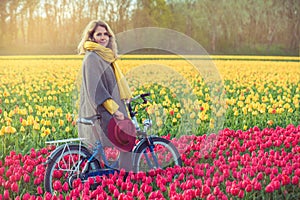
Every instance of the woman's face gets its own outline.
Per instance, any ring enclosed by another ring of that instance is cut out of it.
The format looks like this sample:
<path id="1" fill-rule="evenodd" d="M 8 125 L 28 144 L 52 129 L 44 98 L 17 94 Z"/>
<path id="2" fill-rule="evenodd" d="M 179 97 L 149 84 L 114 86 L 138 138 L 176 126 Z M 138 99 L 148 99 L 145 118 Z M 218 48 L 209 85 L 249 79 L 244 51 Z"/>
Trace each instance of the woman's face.
<path id="1" fill-rule="evenodd" d="M 101 27 L 103 26 L 98 26 L 95 30 L 94 34 L 93 35 L 94 41 L 105 47 L 107 47 L 107 46 L 109 42 L 109 35 L 106 29 L 107 28 Z"/>

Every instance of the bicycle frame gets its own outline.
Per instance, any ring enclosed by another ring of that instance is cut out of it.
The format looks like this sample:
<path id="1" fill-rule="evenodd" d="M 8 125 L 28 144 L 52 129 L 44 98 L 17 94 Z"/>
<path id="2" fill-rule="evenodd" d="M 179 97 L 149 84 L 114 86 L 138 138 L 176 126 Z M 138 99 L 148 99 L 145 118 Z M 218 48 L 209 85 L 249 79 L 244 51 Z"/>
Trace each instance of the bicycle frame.
<path id="1" fill-rule="evenodd" d="M 62 176 L 72 189 L 73 181 L 79 178 L 84 182 L 89 181 L 97 176 L 106 176 L 119 172 L 119 158 L 111 162 L 109 155 L 106 151 L 104 144 L 100 141 L 90 145 L 94 145 L 92 149 L 87 146 L 84 142 L 85 138 L 72 138 L 68 139 L 53 141 L 49 141 L 45 144 L 58 144 L 63 143 L 56 148 L 50 155 L 44 164 L 47 165 L 45 179 L 44 177 L 45 190 L 52 193 L 54 190 L 53 185 L 54 181 L 61 181 L 60 179 Z M 147 133 L 152 124 L 150 119 L 143 121 L 143 129 L 142 131 L 129 101 L 127 104 L 132 121 L 136 128 L 138 143 L 136 143 L 132 151 L 132 156 L 133 172 L 144 171 L 152 169 L 162 168 L 166 166 L 173 165 L 172 162 L 182 167 L 182 161 L 176 147 L 167 140 L 163 138 L 153 135 L 148 136 Z M 80 118 L 76 122 L 92 126 L 92 131 L 97 133 L 97 125 L 94 123 L 102 117 L 98 114 L 90 117 Z M 149 93 L 139 95 L 132 99 L 142 98 L 146 104 L 145 96 L 149 96 Z M 163 160 L 165 156 L 167 160 Z M 161 148 L 166 149 L 161 151 Z M 169 159 L 169 154 L 172 157 Z"/>
<path id="2" fill-rule="evenodd" d="M 147 136 L 147 130 L 152 124 L 151 120 L 146 121 L 144 124 L 144 130 L 142 131 L 136 118 L 136 114 L 133 110 L 131 105 L 128 101 L 127 105 L 131 119 L 137 131 L 137 135 L 143 137 L 136 137 L 140 140 L 135 146 L 132 151 L 133 152 L 132 161 L 134 161 L 135 153 L 134 153 L 143 143 L 147 142 L 147 146 L 149 147 L 149 151 L 154 162 L 155 166 L 154 167 L 151 161 L 146 151 L 143 153 L 148 164 L 152 168 L 158 168 L 159 166 L 158 160 L 155 154 L 154 149 L 154 145 L 152 140 L 152 136 Z M 100 153 L 102 161 L 104 162 L 105 168 L 101 168 L 102 170 L 106 169 L 117 170 L 118 166 L 118 160 L 112 163 L 109 162 L 105 154 L 105 151 L 101 142 L 99 140 L 91 152 L 92 155 L 88 158 L 87 162 L 82 172 L 86 172 L 89 166 L 99 153 Z M 62 150 L 62 152 L 69 149 L 71 145 L 78 145 L 78 143 L 73 143 L 79 141 L 79 153 L 82 147 L 88 149 L 83 143 L 86 138 L 72 138 L 68 139 L 53 141 L 49 141 L 45 144 L 55 144 L 64 143 L 54 150 L 48 158 L 45 164 L 48 164 L 57 153 Z M 93 132 L 97 132 L 94 122 L 95 118 L 82 118 L 79 122 L 83 123 L 87 125 L 91 125 Z M 144 98 L 150 94 L 143 94 L 136 97 L 133 99 L 142 98 L 145 104 L 148 101 Z M 80 168 L 80 164 L 83 162 L 78 162 L 74 170 L 78 172 Z M 94 172 L 92 173 L 96 175 L 103 175 L 95 172 Z M 64 155 L 60 155 L 60 159 Z M 113 171 L 109 171 L 110 174 Z"/>
<path id="3" fill-rule="evenodd" d="M 92 156 L 90 157 L 88 161 L 89 163 L 95 158 L 98 153 L 100 153 L 101 157 L 101 158 L 106 166 L 110 168 L 115 168 L 119 166 L 117 166 L 118 162 L 118 161 L 115 162 L 111 165 L 108 161 L 106 157 L 104 149 L 102 143 L 99 141 L 97 141 L 96 144 L 96 146 L 92 152 Z M 93 124 L 92 126 L 93 132 L 96 132 L 96 128 Z"/>

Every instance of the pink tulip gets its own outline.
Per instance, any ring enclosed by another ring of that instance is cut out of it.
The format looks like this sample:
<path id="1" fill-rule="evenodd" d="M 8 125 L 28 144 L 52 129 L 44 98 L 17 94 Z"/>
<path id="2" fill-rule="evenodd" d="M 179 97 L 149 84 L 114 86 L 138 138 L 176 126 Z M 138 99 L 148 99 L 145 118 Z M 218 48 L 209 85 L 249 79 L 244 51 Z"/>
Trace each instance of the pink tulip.
<path id="1" fill-rule="evenodd" d="M 142 200 L 146 200 L 146 198 L 143 192 L 141 191 L 139 191 L 137 195 L 138 199 Z"/>
<path id="2" fill-rule="evenodd" d="M 6 200 L 10 199 L 10 197 L 9 190 L 4 190 L 3 199 Z"/>
<path id="3" fill-rule="evenodd" d="M 29 183 L 30 181 L 30 177 L 26 172 L 23 176 L 23 179 L 25 183 Z"/>
<path id="4" fill-rule="evenodd" d="M 235 187 L 232 187 L 230 190 L 230 192 L 233 196 L 237 196 L 238 195 L 240 191 L 239 188 Z"/>
<path id="5" fill-rule="evenodd" d="M 248 184 L 245 189 L 246 192 L 250 193 L 252 190 L 252 184 Z"/>
<path id="6" fill-rule="evenodd" d="M 115 188 L 113 192 L 113 195 L 116 199 L 118 197 L 120 193 L 119 192 L 117 188 Z"/>
<path id="7" fill-rule="evenodd" d="M 203 185 L 202 188 L 202 195 L 204 196 L 208 196 L 206 195 L 210 194 L 210 187 L 206 185 Z"/>
<path id="8" fill-rule="evenodd" d="M 213 194 L 209 194 L 206 199 L 209 200 L 215 200 L 216 198 Z"/>
<path id="9" fill-rule="evenodd" d="M 294 185 L 298 185 L 299 183 L 299 177 L 297 176 L 293 176 L 292 181 L 293 186 Z"/>
<path id="10" fill-rule="evenodd" d="M 274 190 L 274 188 L 272 184 L 270 184 L 266 186 L 265 191 L 268 193 L 272 193 Z"/>
<path id="11" fill-rule="evenodd" d="M 284 174 L 283 176 L 282 183 L 283 187 L 285 185 L 288 185 L 290 182 L 290 177 L 289 176 Z"/>
<path id="12" fill-rule="evenodd" d="M 62 190 L 66 192 L 67 191 L 69 190 L 69 185 L 66 181 L 62 186 Z"/>
<path id="13" fill-rule="evenodd" d="M 274 190 L 279 190 L 280 188 L 280 182 L 278 180 L 274 180 L 273 183 Z"/>
<path id="14" fill-rule="evenodd" d="M 43 193 L 43 191 L 40 185 L 39 187 L 38 185 L 37 190 L 37 194 L 42 195 Z"/>
<path id="15" fill-rule="evenodd" d="M 54 178 L 56 179 L 60 179 L 61 178 L 63 174 L 62 171 L 58 170 L 54 170 L 53 175 Z"/>
<path id="16" fill-rule="evenodd" d="M 22 200 L 29 200 L 31 197 L 32 196 L 28 193 L 26 193 L 22 196 Z"/>
<path id="17" fill-rule="evenodd" d="M 242 199 L 244 198 L 244 191 L 242 190 L 240 190 L 238 196 L 241 200 Z"/>
<path id="18" fill-rule="evenodd" d="M 262 180 L 264 176 L 262 172 L 259 172 L 257 176 L 257 180 Z"/>
<path id="19" fill-rule="evenodd" d="M 259 182 L 255 182 L 257 183 L 254 183 L 254 190 L 259 191 L 263 188 L 262 187 L 260 183 Z"/>
<path id="20" fill-rule="evenodd" d="M 60 181 L 59 180 L 55 180 L 57 181 L 54 181 L 53 185 L 53 189 L 59 191 L 63 190 L 62 189 L 62 185 Z"/>
<path id="21" fill-rule="evenodd" d="M 299 177 L 300 177 L 300 168 L 299 168 L 295 170 L 295 175 Z"/>
<path id="22" fill-rule="evenodd" d="M 0 175 L 1 177 L 4 173 L 5 172 L 5 168 L 4 167 L 0 167 Z"/>
<path id="23" fill-rule="evenodd" d="M 15 182 L 14 181 L 11 185 L 11 191 L 14 192 L 18 193 L 19 191 L 19 187 L 17 183 Z"/>

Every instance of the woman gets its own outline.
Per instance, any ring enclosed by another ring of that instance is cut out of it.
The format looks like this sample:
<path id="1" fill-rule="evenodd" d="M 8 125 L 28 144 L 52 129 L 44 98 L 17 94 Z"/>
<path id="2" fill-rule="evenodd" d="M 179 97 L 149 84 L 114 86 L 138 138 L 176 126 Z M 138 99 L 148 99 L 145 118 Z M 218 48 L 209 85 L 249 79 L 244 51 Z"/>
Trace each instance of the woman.
<path id="1" fill-rule="evenodd" d="M 105 22 L 93 20 L 86 27 L 83 32 L 81 41 L 78 46 L 79 54 L 85 54 L 82 66 L 82 81 L 80 97 L 80 102 L 79 117 L 88 117 L 96 114 L 97 113 L 101 114 L 100 124 L 96 125 L 97 129 L 97 133 L 93 132 L 90 126 L 80 125 L 78 126 L 79 132 L 79 137 L 86 138 L 88 143 L 93 144 L 97 141 L 101 141 L 103 146 L 115 146 L 107 139 L 107 126 L 112 117 L 114 117 L 118 120 L 123 120 L 127 115 L 126 107 L 123 101 L 131 98 L 131 93 L 125 79 L 115 61 L 117 57 L 117 47 L 114 34 L 110 28 Z M 120 151 L 120 167 L 131 171 L 131 164 L 130 153 Z"/>

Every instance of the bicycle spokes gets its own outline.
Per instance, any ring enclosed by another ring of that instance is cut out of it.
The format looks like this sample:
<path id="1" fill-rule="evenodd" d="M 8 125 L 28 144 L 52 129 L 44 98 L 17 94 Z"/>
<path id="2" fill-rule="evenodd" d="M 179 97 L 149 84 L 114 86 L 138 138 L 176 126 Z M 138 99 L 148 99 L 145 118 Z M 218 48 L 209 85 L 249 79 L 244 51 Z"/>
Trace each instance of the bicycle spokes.
<path id="1" fill-rule="evenodd" d="M 146 171 L 151 170 L 149 169 L 165 168 L 169 166 L 173 163 L 175 162 L 174 157 L 170 151 L 169 149 L 164 146 L 159 144 L 154 144 L 156 145 L 150 146 L 143 151 L 140 159 L 138 164 L 139 166 L 139 170 Z"/>
<path id="2" fill-rule="evenodd" d="M 87 170 L 86 167 L 87 160 L 83 157 L 76 153 L 72 154 L 73 153 L 69 153 L 66 155 L 62 154 L 55 164 L 51 183 L 54 190 L 58 190 L 58 191 L 62 190 L 62 183 L 66 182 L 69 184 L 68 187 L 71 188 L 73 187 L 73 181 L 79 178 L 82 172 Z"/>

